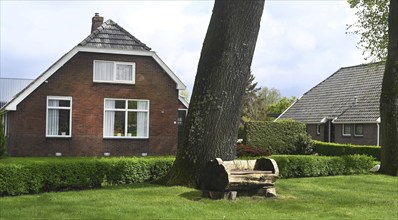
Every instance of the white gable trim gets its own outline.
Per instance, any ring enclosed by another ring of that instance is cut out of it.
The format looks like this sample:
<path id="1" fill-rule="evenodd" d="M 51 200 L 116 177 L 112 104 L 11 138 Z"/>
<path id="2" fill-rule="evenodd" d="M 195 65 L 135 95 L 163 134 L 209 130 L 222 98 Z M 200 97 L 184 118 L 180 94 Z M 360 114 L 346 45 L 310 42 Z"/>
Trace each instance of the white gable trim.
<path id="1" fill-rule="evenodd" d="M 17 111 L 17 105 L 36 89 L 50 77 L 60 68 L 68 61 L 79 52 L 105 53 L 112 54 L 132 55 L 143 56 L 149 56 L 154 58 L 154 59 L 177 84 L 176 89 L 181 90 L 186 89 L 186 86 L 182 82 L 171 70 L 157 55 L 154 51 L 133 51 L 112 49 L 92 48 L 77 46 L 70 51 L 62 57 L 57 61 L 48 69 L 28 86 L 1 109 L 7 111 Z"/>

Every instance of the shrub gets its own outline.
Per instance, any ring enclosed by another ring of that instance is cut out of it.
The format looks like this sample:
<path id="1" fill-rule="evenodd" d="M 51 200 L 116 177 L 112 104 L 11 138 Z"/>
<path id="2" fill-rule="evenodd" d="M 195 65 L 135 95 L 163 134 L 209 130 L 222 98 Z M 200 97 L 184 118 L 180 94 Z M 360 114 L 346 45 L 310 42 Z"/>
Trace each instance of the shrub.
<path id="1" fill-rule="evenodd" d="M 351 155 L 355 154 L 366 155 L 375 157 L 378 160 L 380 160 L 381 154 L 381 147 L 379 146 L 354 145 L 350 144 L 346 144 L 330 143 L 318 141 L 313 141 L 314 151 L 320 155 L 331 156 Z"/>
<path id="2" fill-rule="evenodd" d="M 304 123 L 293 121 L 288 121 L 284 121 L 272 122 L 249 122 L 245 123 L 245 135 L 244 142 L 249 145 L 253 146 L 257 146 L 263 149 L 268 151 L 273 154 L 308 154 L 312 153 L 311 139 L 306 132 L 306 127 Z"/>
<path id="3" fill-rule="evenodd" d="M 76 190 L 83 189 L 98 188 L 104 185 L 111 185 L 128 184 L 154 180 L 162 176 L 171 168 L 174 159 L 170 157 L 160 157 L 158 158 L 74 158 L 49 158 L 40 161 L 28 160 L 21 163 L 13 163 L 8 162 L 0 163 L 0 195 L 15 195 L 53 191 Z"/>
<path id="4" fill-rule="evenodd" d="M 369 156 L 361 155 L 347 155 L 339 157 L 318 156 L 296 155 L 277 155 L 271 157 L 277 162 L 280 172 L 280 178 L 307 177 L 325 176 L 336 175 L 346 175 L 367 173 L 369 169 L 373 166 L 374 158 Z"/>
<path id="5" fill-rule="evenodd" d="M 237 155 L 238 157 L 247 156 L 270 156 L 271 154 L 269 151 L 259 148 L 252 147 L 244 144 L 237 144 L 236 151 L 237 151 Z"/>

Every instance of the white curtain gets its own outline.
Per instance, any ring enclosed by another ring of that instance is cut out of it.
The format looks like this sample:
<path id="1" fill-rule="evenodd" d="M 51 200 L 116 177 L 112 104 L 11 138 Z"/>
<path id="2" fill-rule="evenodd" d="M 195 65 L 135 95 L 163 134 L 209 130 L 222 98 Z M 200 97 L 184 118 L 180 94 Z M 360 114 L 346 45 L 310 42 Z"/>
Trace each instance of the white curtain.
<path id="1" fill-rule="evenodd" d="M 113 110 L 105 110 L 105 121 L 104 136 L 114 136 L 114 132 L 115 116 L 115 111 Z M 105 103 L 105 109 L 114 109 L 115 107 L 115 100 L 106 100 Z"/>
<path id="2" fill-rule="evenodd" d="M 48 128 L 47 134 L 50 135 L 59 135 L 59 109 L 50 109 L 49 107 L 59 107 L 59 100 L 48 100 L 48 121 L 47 130 Z"/>
<path id="3" fill-rule="evenodd" d="M 137 112 L 137 136 L 140 137 L 147 137 L 147 134 L 148 114 L 147 112 Z M 148 108 L 148 102 L 142 101 L 138 101 L 137 104 L 137 109 L 140 110 L 147 110 Z"/>
<path id="4" fill-rule="evenodd" d="M 132 65 L 117 64 L 116 69 L 116 80 L 131 81 L 132 81 Z"/>
<path id="5" fill-rule="evenodd" d="M 104 81 L 113 81 L 113 62 L 96 61 L 94 62 L 95 66 L 94 68 L 95 70 L 94 74 L 94 78 L 95 80 Z"/>

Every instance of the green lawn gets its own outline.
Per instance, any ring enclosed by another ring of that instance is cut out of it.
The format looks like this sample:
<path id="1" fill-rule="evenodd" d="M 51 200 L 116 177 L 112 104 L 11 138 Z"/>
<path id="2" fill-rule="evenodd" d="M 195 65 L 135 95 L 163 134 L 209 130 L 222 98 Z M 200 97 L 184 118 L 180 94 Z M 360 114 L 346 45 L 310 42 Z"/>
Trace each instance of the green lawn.
<path id="1" fill-rule="evenodd" d="M 0 219 L 7 219 L 339 219 L 343 218 L 356 219 L 398 219 L 398 177 L 393 177 L 381 175 L 359 175 L 355 176 L 343 176 L 308 178 L 282 179 L 276 181 L 276 186 L 279 197 L 275 199 L 265 199 L 261 197 L 238 197 L 237 201 L 211 200 L 201 197 L 201 192 L 193 189 L 182 187 L 169 187 L 147 184 L 139 184 L 82 191 L 51 193 L 13 197 L 0 197 Z"/>

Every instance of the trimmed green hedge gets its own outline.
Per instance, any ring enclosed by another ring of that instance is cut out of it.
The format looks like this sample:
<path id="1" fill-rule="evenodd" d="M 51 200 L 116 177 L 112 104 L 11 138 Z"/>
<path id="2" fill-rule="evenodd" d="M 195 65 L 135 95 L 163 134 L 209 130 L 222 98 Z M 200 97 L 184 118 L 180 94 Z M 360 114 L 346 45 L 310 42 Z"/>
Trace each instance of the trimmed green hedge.
<path id="1" fill-rule="evenodd" d="M 288 120 L 273 122 L 249 122 L 245 123 L 244 142 L 248 145 L 254 147 L 259 147 L 273 154 L 308 154 L 312 153 L 311 139 L 307 133 L 305 124 L 300 122 Z"/>
<path id="2" fill-rule="evenodd" d="M 331 156 L 337 156 L 346 155 L 361 154 L 375 157 L 378 160 L 380 160 L 381 154 L 381 147 L 379 146 L 354 145 L 350 144 L 344 144 L 332 143 L 317 141 L 313 141 L 314 152 L 320 154 L 320 155 Z"/>
<path id="3" fill-rule="evenodd" d="M 4 159 L 0 160 L 0 196 L 12 195 L 31 194 L 52 191 L 59 191 L 98 188 L 103 186 L 110 185 L 130 184 L 154 180 L 166 174 L 173 164 L 174 157 L 148 157 L 144 158 L 133 157 L 131 158 L 43 158 L 39 159 L 33 158 L 18 158 Z M 374 158 L 363 155 L 350 155 L 339 157 L 315 156 L 293 155 L 275 155 L 271 157 L 277 162 L 280 172 L 280 178 L 328 176 L 329 175 L 345 175 L 366 173 L 373 166 Z"/>
<path id="4" fill-rule="evenodd" d="M 24 162 L 16 163 L 8 162 L 0 163 L 0 196 L 13 195 L 28 194 L 51 191 L 59 191 L 81 189 L 99 188 L 104 185 L 111 185 L 128 184 L 154 180 L 162 176 L 169 170 L 175 158 L 169 157 L 160 157 L 158 158 L 62 158 L 56 159 L 52 158 L 37 160 L 32 159 L 20 160 Z"/>
<path id="5" fill-rule="evenodd" d="M 344 175 L 359 174 L 368 173 L 368 170 L 373 167 L 374 162 L 374 158 L 369 156 L 361 155 L 347 155 L 339 157 L 318 156 L 296 155 L 275 155 L 271 157 L 277 162 L 280 172 L 280 177 L 283 178 L 306 177 L 328 176 L 337 175 Z"/>

